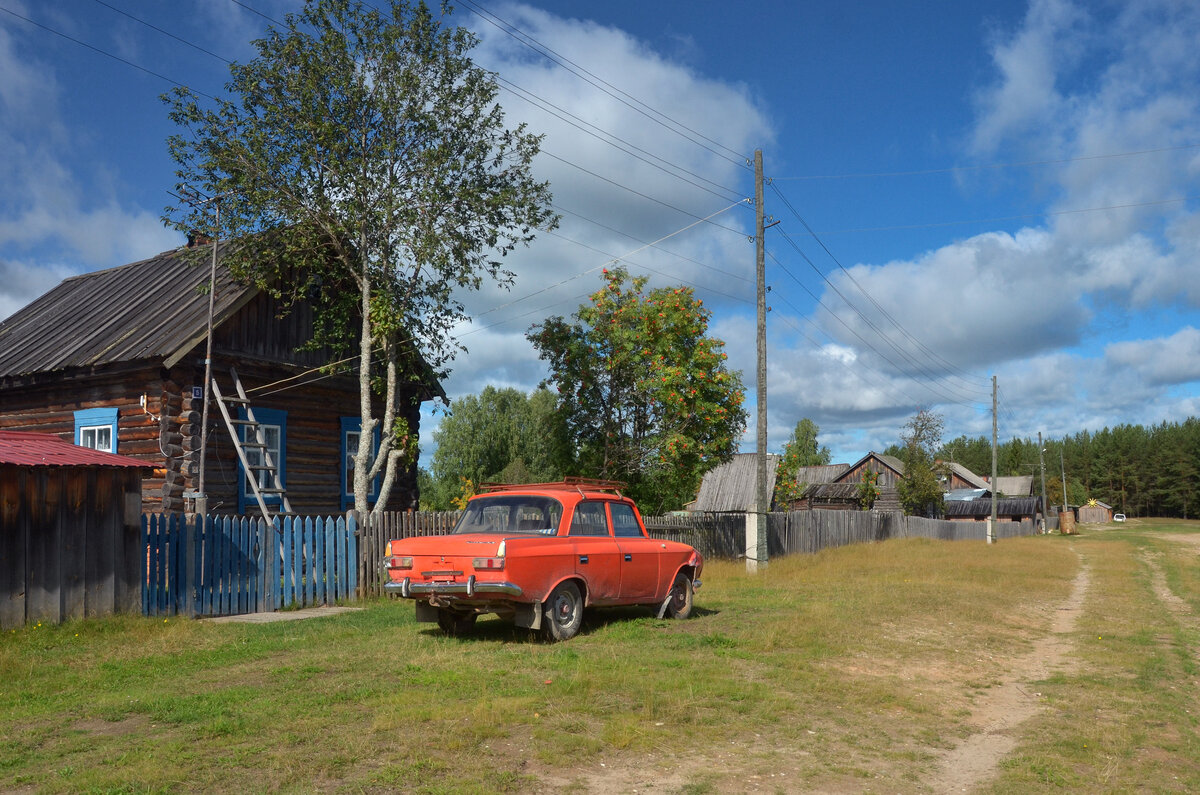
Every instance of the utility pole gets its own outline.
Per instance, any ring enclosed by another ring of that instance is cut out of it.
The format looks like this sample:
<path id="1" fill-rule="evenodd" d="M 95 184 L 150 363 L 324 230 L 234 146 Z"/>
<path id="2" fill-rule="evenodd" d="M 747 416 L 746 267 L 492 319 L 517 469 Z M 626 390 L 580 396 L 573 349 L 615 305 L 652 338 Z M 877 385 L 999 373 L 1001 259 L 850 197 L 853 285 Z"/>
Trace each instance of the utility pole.
<path id="1" fill-rule="evenodd" d="M 204 516 L 207 512 L 207 495 L 205 489 L 206 456 L 209 418 L 209 398 L 212 373 L 212 338 L 215 303 L 215 283 L 220 227 L 220 195 L 213 198 L 215 209 L 215 222 L 212 245 L 207 326 L 207 334 L 201 427 L 201 442 L 199 454 L 197 489 L 195 508 L 197 515 Z"/>
<path id="2" fill-rule="evenodd" d="M 1064 445 L 1060 446 L 1060 464 L 1062 480 L 1063 504 L 1062 510 L 1064 514 L 1068 510 L 1067 495 L 1067 484 L 1065 474 L 1065 465 L 1063 455 L 1063 450 Z M 1062 527 L 1061 513 L 1060 515 L 1060 532 Z"/>
<path id="3" fill-rule="evenodd" d="M 1038 432 L 1039 461 L 1041 476 L 1042 508 L 1042 523 L 1041 530 L 1044 535 L 1048 532 L 1047 512 L 1048 508 L 1048 504 L 1046 488 L 1044 455 L 1045 449 L 1043 445 L 1042 435 L 1040 431 Z"/>
<path id="4" fill-rule="evenodd" d="M 998 516 L 997 505 L 997 441 L 998 431 L 997 408 L 997 376 L 992 375 L 992 410 L 993 408 L 991 487 L 991 514 L 987 529 L 987 544 L 995 544 L 995 528 Z"/>
<path id="5" fill-rule="evenodd" d="M 757 409 L 756 492 L 753 534 L 750 527 L 750 516 L 747 517 L 747 571 L 752 573 L 768 565 L 768 513 L 770 506 L 767 482 L 767 411 L 766 378 L 766 339 L 765 326 L 766 310 L 763 163 L 761 150 L 755 150 L 755 175 L 757 311 L 756 333 L 757 343 L 757 366 L 756 395 Z"/>

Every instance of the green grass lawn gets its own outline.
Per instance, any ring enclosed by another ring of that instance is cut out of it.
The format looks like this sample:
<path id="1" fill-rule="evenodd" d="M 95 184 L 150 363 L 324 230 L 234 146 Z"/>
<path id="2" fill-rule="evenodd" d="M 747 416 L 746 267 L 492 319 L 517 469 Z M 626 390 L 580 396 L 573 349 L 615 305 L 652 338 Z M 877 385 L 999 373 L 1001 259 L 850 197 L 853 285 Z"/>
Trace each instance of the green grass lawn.
<path id="1" fill-rule="evenodd" d="M 1047 707 L 1018 728 L 1018 749 L 1003 760 L 985 790 L 1194 791 L 1200 789 L 1197 670 L 1200 616 L 1200 549 L 1171 538 L 1200 531 L 1200 524 L 1132 522 L 1109 530 L 1085 526 L 1078 537 L 1046 536 L 997 543 L 892 541 L 776 560 L 752 577 L 741 563 L 709 562 L 690 621 L 655 620 L 648 610 L 589 611 L 580 636 L 552 646 L 489 616 L 466 638 L 450 638 L 414 621 L 411 602 L 370 601 L 362 611 L 311 620 L 258 624 L 130 618 L 30 627 L 4 634 L 0 654 L 0 791 L 410 791 L 427 793 L 633 789 L 656 792 L 825 791 L 920 792 L 943 753 L 972 732 L 971 711 L 1048 629 L 1083 564 L 1092 582 L 1075 634 L 1069 666 L 1033 684 Z M 1166 605 L 1154 589 L 1163 583 L 1183 601 Z"/>

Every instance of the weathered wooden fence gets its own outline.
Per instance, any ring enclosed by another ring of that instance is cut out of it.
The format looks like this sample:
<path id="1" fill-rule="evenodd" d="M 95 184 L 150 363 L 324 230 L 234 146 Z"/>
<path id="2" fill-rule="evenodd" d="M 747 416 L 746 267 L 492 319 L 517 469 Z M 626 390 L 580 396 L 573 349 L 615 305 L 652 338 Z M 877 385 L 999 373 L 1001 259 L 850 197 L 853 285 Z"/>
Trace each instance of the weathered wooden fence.
<path id="1" fill-rule="evenodd" d="M 192 517 L 176 514 L 149 514 L 142 517 L 142 546 L 145 551 L 142 584 L 142 608 L 145 615 L 213 616 L 278 610 L 285 607 L 327 604 L 356 597 L 359 551 L 354 517 L 287 517 L 279 521 L 279 529 L 258 518 L 216 516 Z"/>
<path id="2" fill-rule="evenodd" d="M 922 537 L 943 540 L 986 540 L 986 523 L 924 519 L 892 512 L 834 511 L 814 510 L 768 514 L 768 553 L 772 556 L 792 554 L 812 554 L 826 548 L 898 538 Z M 646 517 L 644 521 L 651 536 L 689 543 L 708 558 L 740 558 L 745 556 L 745 514 L 692 514 L 687 516 Z M 1021 522 L 998 522 L 995 526 L 996 539 L 1002 539 L 1035 534 L 1037 526 L 1031 521 Z"/>
<path id="3" fill-rule="evenodd" d="M 926 519 L 893 512 L 878 512 L 813 510 L 768 514 L 768 553 L 773 557 L 791 554 L 812 554 L 826 548 L 898 538 L 922 537 L 943 540 L 985 540 L 986 523 Z M 732 513 L 694 513 L 643 518 L 650 536 L 690 544 L 709 559 L 737 559 L 745 556 L 745 515 Z M 360 555 L 358 581 L 363 595 L 380 595 L 385 577 L 380 566 L 388 540 L 413 536 L 446 534 L 459 517 L 459 512 L 410 512 L 383 514 L 369 528 L 360 523 Z M 997 522 L 995 532 L 998 539 L 1034 535 L 1037 526 L 1032 522 Z"/>
<path id="4" fill-rule="evenodd" d="M 358 579 L 360 596 L 380 596 L 386 578 L 382 565 L 387 542 L 394 539 L 431 535 L 445 535 L 453 528 L 460 515 L 458 511 L 424 511 L 420 512 L 391 512 L 378 515 L 370 522 L 358 521 L 360 554 L 358 564 Z"/>

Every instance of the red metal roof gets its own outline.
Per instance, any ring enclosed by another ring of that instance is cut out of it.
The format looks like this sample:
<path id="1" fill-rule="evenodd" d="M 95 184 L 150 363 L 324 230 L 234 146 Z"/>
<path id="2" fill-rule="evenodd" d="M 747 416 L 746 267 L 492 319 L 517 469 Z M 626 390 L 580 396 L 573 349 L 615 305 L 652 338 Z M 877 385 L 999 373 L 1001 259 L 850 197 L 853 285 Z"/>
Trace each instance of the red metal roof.
<path id="1" fill-rule="evenodd" d="M 55 435 L 42 433 L 0 430 L 0 464 L 10 464 L 30 466 L 92 466 L 151 467 L 148 462 L 75 445 L 64 441 Z"/>

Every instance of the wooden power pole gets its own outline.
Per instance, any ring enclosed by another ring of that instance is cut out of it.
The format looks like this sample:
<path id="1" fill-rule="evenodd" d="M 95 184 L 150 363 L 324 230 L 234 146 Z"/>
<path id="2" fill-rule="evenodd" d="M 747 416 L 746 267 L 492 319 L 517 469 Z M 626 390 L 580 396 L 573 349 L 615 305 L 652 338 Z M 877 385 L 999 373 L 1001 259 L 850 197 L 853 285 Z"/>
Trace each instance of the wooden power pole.
<path id="1" fill-rule="evenodd" d="M 761 150 L 755 150 L 755 174 L 757 313 L 756 331 L 757 343 L 757 365 L 756 394 L 757 410 L 756 491 L 753 538 L 750 532 L 750 516 L 747 517 L 747 571 L 753 572 L 768 565 L 768 514 L 770 507 L 770 497 L 767 482 L 767 408 L 765 319 L 766 315 L 763 163 Z"/>
<path id="2" fill-rule="evenodd" d="M 991 514 L 986 533 L 988 545 L 995 543 L 995 527 L 998 519 L 997 504 L 997 441 L 998 432 L 997 409 L 997 377 L 993 375 L 992 380 L 993 391 L 992 400 L 993 417 L 991 483 L 992 498 L 991 503 Z"/>

